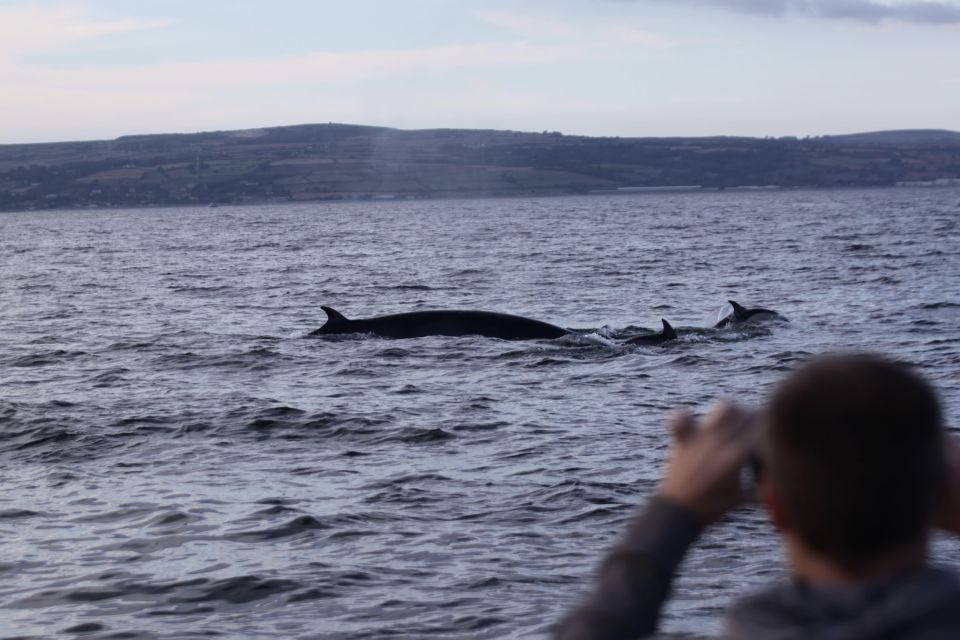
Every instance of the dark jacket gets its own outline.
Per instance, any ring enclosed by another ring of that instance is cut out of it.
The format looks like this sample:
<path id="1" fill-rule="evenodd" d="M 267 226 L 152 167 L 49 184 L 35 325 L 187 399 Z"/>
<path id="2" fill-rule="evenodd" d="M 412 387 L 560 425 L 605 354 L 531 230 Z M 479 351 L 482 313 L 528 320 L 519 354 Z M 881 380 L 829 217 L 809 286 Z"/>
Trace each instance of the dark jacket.
<path id="1" fill-rule="evenodd" d="M 812 638 L 827 640 L 871 640 L 884 639 L 937 640 L 960 639 L 960 579 L 954 572 L 935 568 L 926 568 L 917 572 L 878 583 L 831 587 L 813 586 L 795 583 L 778 586 L 739 601 L 728 611 L 727 626 L 729 637 L 734 640 L 802 640 Z"/>
<path id="2" fill-rule="evenodd" d="M 928 568 L 879 583 L 817 588 L 799 583 L 783 584 L 744 599 L 731 606 L 727 618 L 728 637 L 732 640 L 960 640 L 960 579 L 955 573 L 941 569 Z M 620 542 L 611 550 L 601 564 L 595 588 L 588 598 L 555 626 L 554 637 L 558 640 L 615 640 L 647 637 L 655 632 L 662 606 L 668 595 L 672 578 L 688 547 L 698 538 L 703 526 L 683 509 L 655 497 L 630 526 Z"/>

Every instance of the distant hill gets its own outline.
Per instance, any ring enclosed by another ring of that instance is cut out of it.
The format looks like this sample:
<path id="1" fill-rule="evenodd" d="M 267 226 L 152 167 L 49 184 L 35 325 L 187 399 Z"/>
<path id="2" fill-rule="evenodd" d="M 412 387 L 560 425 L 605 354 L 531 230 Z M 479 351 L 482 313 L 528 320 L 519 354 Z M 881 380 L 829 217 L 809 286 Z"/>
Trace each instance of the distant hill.
<path id="1" fill-rule="evenodd" d="M 441 129 L 407 131 L 381 127 L 330 123 L 233 131 L 125 136 L 113 140 L 40 144 L 0 145 L 0 210 L 360 199 L 575 194 L 693 186 L 720 189 L 763 186 L 807 187 L 891 186 L 900 183 L 941 183 L 960 179 L 960 133 L 934 130 L 890 131 L 803 139 L 724 137 L 680 138 L 630 138 L 569 136 L 554 132 Z"/>
<path id="2" fill-rule="evenodd" d="M 824 136 L 818 139 L 828 142 L 888 145 L 951 145 L 960 144 L 960 132 L 934 129 L 918 129 L 916 130 L 897 130 L 859 133 L 853 134 L 829 136 Z"/>

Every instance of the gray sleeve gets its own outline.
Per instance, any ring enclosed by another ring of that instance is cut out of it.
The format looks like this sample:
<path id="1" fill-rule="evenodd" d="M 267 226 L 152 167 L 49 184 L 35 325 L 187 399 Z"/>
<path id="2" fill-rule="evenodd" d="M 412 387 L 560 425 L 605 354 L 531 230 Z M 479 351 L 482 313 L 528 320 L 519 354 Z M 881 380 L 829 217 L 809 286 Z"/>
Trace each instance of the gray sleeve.
<path id="1" fill-rule="evenodd" d="M 565 616 L 553 630 L 555 640 L 606 640 L 640 638 L 654 633 L 663 603 L 668 595 L 673 575 L 689 547 L 699 536 L 704 526 L 689 511 L 656 496 L 631 523 L 621 541 L 611 549 L 601 564 L 593 591 L 583 603 Z"/>

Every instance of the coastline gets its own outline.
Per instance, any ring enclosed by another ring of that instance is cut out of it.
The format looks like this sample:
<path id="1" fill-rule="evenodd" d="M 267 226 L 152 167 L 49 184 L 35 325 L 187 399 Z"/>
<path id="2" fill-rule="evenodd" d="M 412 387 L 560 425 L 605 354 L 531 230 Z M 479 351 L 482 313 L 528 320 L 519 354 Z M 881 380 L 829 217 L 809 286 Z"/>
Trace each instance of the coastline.
<path id="1" fill-rule="evenodd" d="M 431 130 L 409 131 L 352 125 L 325 124 L 244 131 L 119 137 L 115 140 L 0 146 L 0 211 L 262 204 L 309 202 L 427 200 L 454 198 L 538 197 L 708 191 L 757 191 L 801 188 L 960 187 L 960 133 L 919 130 L 811 138 L 594 138 L 550 132 L 535 133 L 477 130 Z"/>
<path id="2" fill-rule="evenodd" d="M 275 199 L 249 200 L 239 202 L 118 204 L 104 205 L 83 205 L 64 207 L 12 209 L 0 209 L 0 216 L 34 213 L 141 210 L 232 208 L 275 206 L 371 204 L 387 204 L 401 202 L 473 201 L 494 200 L 530 200 L 540 198 L 561 199 L 565 198 L 638 197 L 657 197 L 673 195 L 743 194 L 747 193 L 764 194 L 776 193 L 882 191 L 905 191 L 909 190 L 938 191 L 960 190 L 960 185 L 938 186 L 898 185 L 864 186 L 847 186 L 741 187 L 719 188 L 713 187 L 689 188 L 647 188 L 640 190 L 606 191 L 575 193 L 562 191 L 531 193 L 479 194 L 440 194 L 436 195 L 395 197 L 388 198 L 366 196 L 302 200 Z"/>

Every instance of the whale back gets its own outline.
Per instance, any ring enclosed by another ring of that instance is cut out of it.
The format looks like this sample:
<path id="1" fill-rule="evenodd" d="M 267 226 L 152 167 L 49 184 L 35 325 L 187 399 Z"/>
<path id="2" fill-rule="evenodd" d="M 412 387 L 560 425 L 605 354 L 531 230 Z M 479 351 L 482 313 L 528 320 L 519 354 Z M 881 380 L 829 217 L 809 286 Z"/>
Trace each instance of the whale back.
<path id="1" fill-rule="evenodd" d="M 662 333 L 661 335 L 666 339 L 676 339 L 677 335 L 674 329 L 665 319 L 661 319 L 663 327 Z"/>
<path id="2" fill-rule="evenodd" d="M 728 303 L 732 306 L 733 310 L 733 316 L 736 321 L 743 321 L 747 319 L 750 315 L 747 309 L 735 301 L 733 300 L 728 300 Z"/>
<path id="3" fill-rule="evenodd" d="M 783 318 L 778 312 L 763 308 L 746 308 L 733 300 L 726 301 L 732 306 L 733 313 L 722 318 L 713 326 L 716 328 L 722 328 L 732 324 L 744 323 L 752 319 L 775 318 Z"/>
<path id="4" fill-rule="evenodd" d="M 734 317 L 737 322 L 743 322 L 752 319 L 757 318 L 757 319 L 770 317 L 783 318 L 778 312 L 764 308 L 745 308 L 734 301 L 730 300 L 730 304 L 734 307 Z"/>
<path id="5" fill-rule="evenodd" d="M 399 339 L 432 336 L 455 336 L 478 335 L 509 340 L 554 339 L 568 334 L 568 330 L 540 321 L 513 315 L 487 311 L 445 310 L 417 311 L 353 320 L 348 319 L 334 309 L 323 306 L 328 318 L 327 323 L 309 335 L 356 333 L 367 333 L 387 338 Z"/>
<path id="6" fill-rule="evenodd" d="M 346 333 L 350 332 L 350 321 L 342 314 L 331 307 L 325 306 L 320 306 L 327 316 L 327 322 L 322 326 L 310 334 L 311 335 Z"/>
<path id="7" fill-rule="evenodd" d="M 663 329 L 660 333 L 656 333 L 636 336 L 627 340 L 624 344 L 643 345 L 657 345 L 667 341 L 677 339 L 677 335 L 674 329 L 665 319 L 661 319 Z"/>

